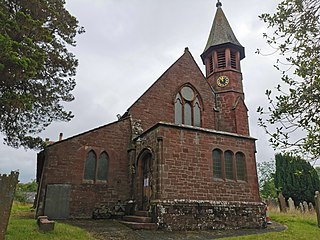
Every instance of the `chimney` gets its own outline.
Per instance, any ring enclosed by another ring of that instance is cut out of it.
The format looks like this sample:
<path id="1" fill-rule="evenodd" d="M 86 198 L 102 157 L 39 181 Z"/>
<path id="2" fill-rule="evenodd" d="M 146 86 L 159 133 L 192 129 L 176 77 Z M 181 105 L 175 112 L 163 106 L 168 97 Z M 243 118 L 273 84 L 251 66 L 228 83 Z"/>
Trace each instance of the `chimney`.
<path id="1" fill-rule="evenodd" d="M 63 138 L 63 133 L 60 133 L 59 136 L 59 140 L 60 142 Z"/>

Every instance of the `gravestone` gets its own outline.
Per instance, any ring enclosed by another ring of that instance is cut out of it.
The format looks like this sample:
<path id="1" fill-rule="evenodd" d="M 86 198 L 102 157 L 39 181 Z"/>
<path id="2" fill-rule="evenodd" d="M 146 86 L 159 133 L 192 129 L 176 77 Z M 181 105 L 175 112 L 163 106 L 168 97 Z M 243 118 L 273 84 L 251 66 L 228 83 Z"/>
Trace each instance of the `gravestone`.
<path id="1" fill-rule="evenodd" d="M 10 215 L 13 200 L 16 186 L 18 182 L 18 177 L 19 173 L 17 172 L 11 172 L 11 173 L 8 177 L 6 174 L 2 175 L 0 175 L 0 240 L 4 240 L 7 227 Z"/>
<path id="2" fill-rule="evenodd" d="M 280 212 L 287 212 L 287 207 L 285 199 L 281 191 L 278 196 L 279 204 L 280 208 Z"/>
<path id="3" fill-rule="evenodd" d="M 314 211 L 314 207 L 312 203 L 310 202 L 308 206 L 309 206 L 309 210 L 312 214 Z"/>
<path id="4" fill-rule="evenodd" d="M 302 203 L 300 201 L 299 206 L 299 208 L 301 213 L 304 213 L 304 208 Z"/>
<path id="5" fill-rule="evenodd" d="M 289 211 L 292 212 L 295 210 L 295 206 L 294 202 L 291 197 L 288 199 L 288 201 Z"/>
<path id="6" fill-rule="evenodd" d="M 276 209 L 277 211 L 278 207 L 278 204 L 276 199 L 272 198 L 268 198 L 266 202 L 266 203 L 270 210 L 271 209 Z"/>
<path id="7" fill-rule="evenodd" d="M 318 227 L 320 228 L 320 195 L 319 191 L 316 191 L 315 194 L 315 208 L 317 216 Z"/>
<path id="8" fill-rule="evenodd" d="M 309 211 L 308 203 L 305 201 L 303 201 L 303 208 L 305 213 L 308 213 Z"/>

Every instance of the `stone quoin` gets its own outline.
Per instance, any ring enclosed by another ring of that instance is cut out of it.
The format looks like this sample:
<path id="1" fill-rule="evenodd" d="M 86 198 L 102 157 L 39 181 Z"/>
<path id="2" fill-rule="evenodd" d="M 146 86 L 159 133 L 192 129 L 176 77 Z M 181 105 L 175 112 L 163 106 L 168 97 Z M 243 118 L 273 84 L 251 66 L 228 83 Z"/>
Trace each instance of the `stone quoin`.
<path id="1" fill-rule="evenodd" d="M 37 157 L 37 180 L 39 187 L 37 198 L 37 216 L 45 215 L 52 219 L 81 218 L 91 218 L 97 216 L 120 217 L 124 214 L 141 214 L 144 210 L 147 218 L 159 228 L 177 230 L 200 229 L 257 228 L 265 227 L 265 207 L 259 196 L 255 154 L 255 139 L 250 136 L 249 131 L 247 108 L 244 99 L 240 61 L 245 57 L 245 49 L 238 41 L 222 9 L 222 4 L 218 0 L 216 12 L 207 43 L 201 57 L 206 70 L 204 76 L 187 47 L 182 56 L 174 63 L 128 109 L 117 121 L 108 124 L 71 137 L 48 145 Z"/>

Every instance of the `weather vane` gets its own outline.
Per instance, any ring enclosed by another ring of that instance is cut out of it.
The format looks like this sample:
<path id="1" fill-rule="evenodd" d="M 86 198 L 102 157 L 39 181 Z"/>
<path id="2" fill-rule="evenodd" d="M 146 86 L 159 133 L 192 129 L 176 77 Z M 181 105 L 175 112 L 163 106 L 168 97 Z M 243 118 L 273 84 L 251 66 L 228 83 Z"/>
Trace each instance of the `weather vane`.
<path id="1" fill-rule="evenodd" d="M 219 7 L 222 7 L 222 2 L 221 4 L 220 0 L 218 0 L 217 4 L 216 5 L 217 9 Z"/>

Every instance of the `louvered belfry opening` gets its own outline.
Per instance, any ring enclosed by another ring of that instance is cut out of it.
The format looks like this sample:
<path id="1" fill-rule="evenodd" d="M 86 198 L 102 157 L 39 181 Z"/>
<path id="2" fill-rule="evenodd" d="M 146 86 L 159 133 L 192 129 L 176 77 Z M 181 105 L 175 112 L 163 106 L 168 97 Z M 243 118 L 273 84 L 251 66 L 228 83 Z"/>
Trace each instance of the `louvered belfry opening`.
<path id="1" fill-rule="evenodd" d="M 236 51 L 232 50 L 231 49 L 230 56 L 231 68 L 236 69 L 237 69 L 237 66 L 236 53 L 237 55 Z"/>
<path id="2" fill-rule="evenodd" d="M 220 49 L 222 50 L 217 50 L 217 67 L 220 68 L 225 68 L 226 66 L 226 58 L 225 49 Z"/>
<path id="3" fill-rule="evenodd" d="M 220 48 L 222 49 L 217 49 L 207 56 L 206 64 L 207 74 L 208 75 L 209 75 L 217 71 L 219 71 L 223 69 L 232 69 L 240 71 L 239 55 L 239 51 L 235 49 L 225 48 Z"/>
<path id="4" fill-rule="evenodd" d="M 211 55 L 209 59 L 209 74 L 213 72 L 214 70 L 213 60 L 213 56 Z"/>

